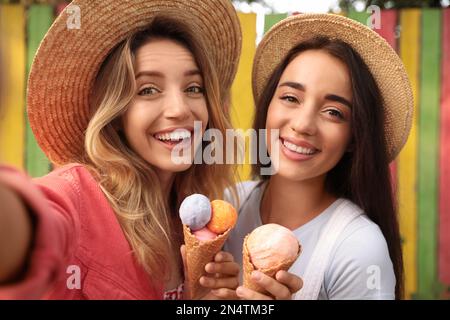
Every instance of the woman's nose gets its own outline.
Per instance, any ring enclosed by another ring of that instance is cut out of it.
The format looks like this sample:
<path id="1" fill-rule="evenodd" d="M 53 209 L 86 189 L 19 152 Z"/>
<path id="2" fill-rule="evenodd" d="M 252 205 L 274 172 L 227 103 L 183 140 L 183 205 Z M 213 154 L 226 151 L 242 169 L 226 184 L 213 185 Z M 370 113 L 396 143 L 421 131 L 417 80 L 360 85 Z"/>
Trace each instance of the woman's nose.
<path id="1" fill-rule="evenodd" d="M 292 130 L 298 134 L 309 135 L 315 135 L 317 130 L 317 117 L 315 109 L 316 109 L 313 103 L 306 103 L 297 109 L 295 113 L 291 119 L 290 125 Z"/>
<path id="2" fill-rule="evenodd" d="M 190 116 L 189 115 L 191 111 L 188 105 L 185 100 L 182 92 L 173 92 L 168 94 L 164 102 L 165 117 L 172 119 L 176 119 L 183 120 Z"/>

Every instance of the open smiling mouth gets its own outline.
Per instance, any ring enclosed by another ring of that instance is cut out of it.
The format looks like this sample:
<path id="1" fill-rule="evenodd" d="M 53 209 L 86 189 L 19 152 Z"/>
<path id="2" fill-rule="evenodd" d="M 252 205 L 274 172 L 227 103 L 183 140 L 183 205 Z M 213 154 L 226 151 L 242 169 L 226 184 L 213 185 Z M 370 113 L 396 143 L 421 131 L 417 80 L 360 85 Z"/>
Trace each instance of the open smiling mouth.
<path id="1" fill-rule="evenodd" d="M 320 150 L 313 147 L 309 147 L 301 146 L 295 144 L 280 137 L 280 141 L 282 145 L 282 149 L 284 154 L 289 158 L 292 160 L 306 160 L 311 158 L 317 154 L 320 153 Z"/>
<path id="2" fill-rule="evenodd" d="M 179 144 L 183 144 L 190 145 L 191 140 L 192 132 L 188 130 L 181 130 L 179 129 L 171 132 L 159 133 L 153 135 L 154 138 L 168 147 L 171 148 Z"/>

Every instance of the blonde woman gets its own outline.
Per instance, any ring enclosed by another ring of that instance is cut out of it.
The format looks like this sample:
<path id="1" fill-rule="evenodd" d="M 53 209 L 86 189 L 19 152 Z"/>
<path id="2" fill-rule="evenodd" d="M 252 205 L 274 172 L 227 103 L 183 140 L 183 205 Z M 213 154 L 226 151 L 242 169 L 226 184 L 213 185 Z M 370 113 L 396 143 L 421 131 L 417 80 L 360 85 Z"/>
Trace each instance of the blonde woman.
<path id="1" fill-rule="evenodd" d="M 199 165 L 173 162 L 172 150 L 181 143 L 191 147 L 191 156 L 202 147 L 192 140 L 195 124 L 201 124 L 201 134 L 209 127 L 224 131 L 230 126 L 224 108 L 237 66 L 240 49 L 240 30 L 236 14 L 228 0 L 211 0 L 199 6 L 196 1 L 179 0 L 167 2 L 143 0 L 131 1 L 107 0 L 97 1 L 79 0 L 72 3 L 55 22 L 41 44 L 31 71 L 28 88 L 28 116 L 37 141 L 48 157 L 59 167 L 49 174 L 30 183 L 27 178 L 8 167 L 1 167 L 0 194 L 11 206 L 5 205 L 0 212 L 0 226 L 8 230 L 0 234 L 0 298 L 115 299 L 170 299 L 183 298 L 183 265 L 180 253 L 182 230 L 177 213 L 178 206 L 185 196 L 195 192 L 221 199 L 223 190 L 232 184 L 232 167 Z M 238 283 L 237 278 L 238 268 L 230 254 L 221 251 L 205 269 L 211 275 L 200 278 L 200 282 L 205 288 L 205 298 L 231 298 Z M 80 14 L 79 22 L 70 12 Z"/>

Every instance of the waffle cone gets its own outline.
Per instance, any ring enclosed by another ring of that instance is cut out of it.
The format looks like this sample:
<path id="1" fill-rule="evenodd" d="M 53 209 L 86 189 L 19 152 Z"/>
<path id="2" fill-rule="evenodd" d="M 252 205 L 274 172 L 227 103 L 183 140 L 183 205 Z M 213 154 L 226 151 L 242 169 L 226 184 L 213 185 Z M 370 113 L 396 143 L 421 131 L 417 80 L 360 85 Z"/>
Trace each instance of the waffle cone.
<path id="1" fill-rule="evenodd" d="M 255 291 L 263 294 L 270 295 L 266 290 L 261 287 L 251 280 L 251 275 L 253 271 L 257 270 L 273 278 L 279 270 L 283 270 L 287 271 L 297 259 L 300 254 L 301 250 L 301 246 L 299 245 L 298 253 L 296 257 L 282 262 L 269 268 L 258 269 L 252 264 L 250 255 L 247 246 L 247 240 L 249 236 L 248 234 L 244 239 L 243 250 L 243 281 L 244 287 L 248 288 Z"/>
<path id="2" fill-rule="evenodd" d="M 205 265 L 208 263 L 213 261 L 215 255 L 220 251 L 228 237 L 229 233 L 231 229 L 228 230 L 214 239 L 209 241 L 199 241 L 192 233 L 188 226 L 184 225 L 183 226 L 184 239 L 186 248 L 186 268 L 187 275 L 186 284 L 190 293 L 190 299 L 198 299 L 204 289 L 199 282 L 200 277 L 205 274 Z"/>

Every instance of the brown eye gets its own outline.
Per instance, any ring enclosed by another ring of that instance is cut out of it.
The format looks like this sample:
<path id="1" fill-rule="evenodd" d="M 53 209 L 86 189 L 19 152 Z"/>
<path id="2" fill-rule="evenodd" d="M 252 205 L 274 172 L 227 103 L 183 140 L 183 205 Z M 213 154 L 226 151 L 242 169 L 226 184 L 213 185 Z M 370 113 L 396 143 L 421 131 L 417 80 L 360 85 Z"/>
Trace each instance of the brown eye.
<path id="1" fill-rule="evenodd" d="M 335 109 L 329 109 L 325 111 L 330 115 L 334 117 L 336 117 L 340 119 L 344 119 L 344 117 L 342 113 L 342 112 L 339 111 Z"/>
<path id="2" fill-rule="evenodd" d="M 292 96 L 290 96 L 286 95 L 286 96 L 281 97 L 281 99 L 286 101 L 289 102 L 294 103 L 298 103 L 298 99 L 296 97 Z"/>
<path id="3" fill-rule="evenodd" d="M 149 87 L 142 89 L 138 94 L 142 96 L 144 96 L 153 95 L 161 91 L 159 91 L 159 90 L 154 87 Z"/>
<path id="4" fill-rule="evenodd" d="M 194 94 L 199 94 L 204 93 L 204 88 L 200 86 L 191 86 L 186 89 L 186 92 Z"/>

